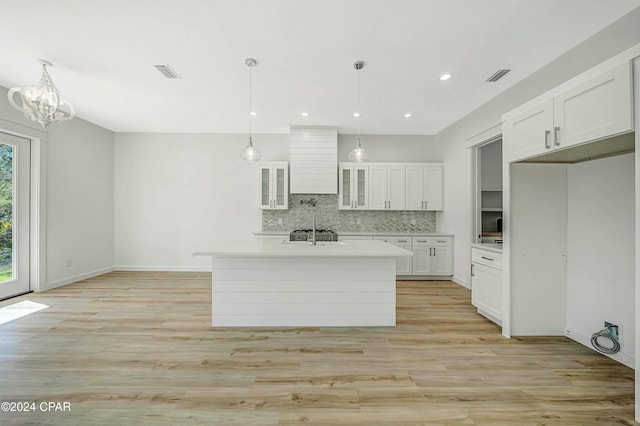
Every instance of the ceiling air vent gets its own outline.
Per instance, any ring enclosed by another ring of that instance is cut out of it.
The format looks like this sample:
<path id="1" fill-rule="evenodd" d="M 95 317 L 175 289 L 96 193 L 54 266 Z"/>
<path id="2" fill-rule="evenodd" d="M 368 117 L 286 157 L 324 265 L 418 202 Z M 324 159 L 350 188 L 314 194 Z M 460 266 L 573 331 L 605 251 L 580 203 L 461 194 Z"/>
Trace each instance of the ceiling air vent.
<path id="1" fill-rule="evenodd" d="M 167 78 L 170 79 L 177 79 L 182 78 L 167 64 L 163 64 L 165 65 L 155 65 L 153 66 Z"/>
<path id="2" fill-rule="evenodd" d="M 497 71 L 486 80 L 488 82 L 495 82 L 499 80 L 503 77 L 509 72 L 512 71 L 509 69 L 501 69 Z"/>

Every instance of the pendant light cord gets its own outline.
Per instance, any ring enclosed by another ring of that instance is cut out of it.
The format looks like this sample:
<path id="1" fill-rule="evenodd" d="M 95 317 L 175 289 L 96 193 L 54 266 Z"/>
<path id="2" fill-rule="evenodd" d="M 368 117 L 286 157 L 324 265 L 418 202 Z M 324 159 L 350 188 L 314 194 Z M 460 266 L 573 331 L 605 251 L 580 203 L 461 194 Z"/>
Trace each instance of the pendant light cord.
<path id="1" fill-rule="evenodd" d="M 249 70 L 249 139 L 251 143 L 252 131 L 252 114 L 251 116 L 252 108 L 252 65 L 248 66 Z"/>
<path id="2" fill-rule="evenodd" d="M 357 146 L 360 147 L 360 128 L 361 122 L 360 124 L 361 116 L 361 111 L 360 90 L 360 68 L 358 68 L 357 71 L 357 88 L 358 110 L 358 114 L 359 114 L 357 118 L 358 128 L 358 133 Z"/>

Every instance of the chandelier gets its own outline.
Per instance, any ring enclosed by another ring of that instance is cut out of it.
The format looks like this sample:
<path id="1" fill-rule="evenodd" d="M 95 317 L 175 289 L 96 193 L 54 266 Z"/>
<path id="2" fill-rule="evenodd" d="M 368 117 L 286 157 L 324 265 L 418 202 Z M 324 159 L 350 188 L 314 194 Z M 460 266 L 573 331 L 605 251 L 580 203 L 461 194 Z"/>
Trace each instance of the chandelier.
<path id="1" fill-rule="evenodd" d="M 42 65 L 42 74 L 40 79 L 37 83 L 21 87 L 15 87 L 9 90 L 8 95 L 9 103 L 16 109 L 23 112 L 25 117 L 29 118 L 33 121 L 38 122 L 44 129 L 53 124 L 60 124 L 71 119 L 75 116 L 75 111 L 72 105 L 61 97 L 47 70 L 46 66 L 53 67 L 51 63 L 45 60 L 40 59 L 38 60 Z M 18 105 L 14 100 L 14 93 L 19 93 L 22 101 L 22 106 Z"/>

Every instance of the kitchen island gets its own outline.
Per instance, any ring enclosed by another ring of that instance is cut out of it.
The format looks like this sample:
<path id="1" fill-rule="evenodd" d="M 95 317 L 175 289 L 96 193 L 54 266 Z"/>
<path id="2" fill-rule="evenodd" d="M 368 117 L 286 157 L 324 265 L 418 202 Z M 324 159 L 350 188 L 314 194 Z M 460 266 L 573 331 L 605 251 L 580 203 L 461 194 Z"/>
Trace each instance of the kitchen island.
<path id="1" fill-rule="evenodd" d="M 396 300 L 395 261 L 398 256 L 412 256 L 412 252 L 381 241 L 372 240 L 339 242 L 318 242 L 316 246 L 306 242 L 294 242 L 274 240 L 249 240 L 229 242 L 205 252 L 196 252 L 194 256 L 212 256 L 212 323 L 214 327 L 247 326 L 395 326 Z"/>

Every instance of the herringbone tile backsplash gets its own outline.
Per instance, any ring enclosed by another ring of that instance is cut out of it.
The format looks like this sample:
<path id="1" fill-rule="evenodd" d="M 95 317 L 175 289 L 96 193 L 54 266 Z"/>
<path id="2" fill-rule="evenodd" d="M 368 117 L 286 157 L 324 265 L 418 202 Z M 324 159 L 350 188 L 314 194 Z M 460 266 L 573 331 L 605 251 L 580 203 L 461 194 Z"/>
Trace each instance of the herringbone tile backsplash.
<path id="1" fill-rule="evenodd" d="M 289 231 L 299 228 L 311 228 L 312 214 L 315 212 L 317 228 L 329 228 L 338 232 L 352 231 L 359 232 L 435 232 L 436 226 L 436 214 L 432 211 L 364 211 L 338 210 L 338 195 L 328 195 L 290 194 L 289 199 L 289 210 L 262 210 L 262 230 L 267 231 Z M 415 219 L 415 225 L 410 224 Z M 282 218 L 282 225 L 278 222 Z"/>

